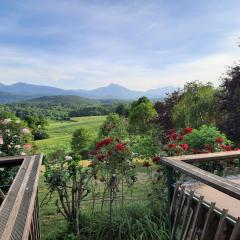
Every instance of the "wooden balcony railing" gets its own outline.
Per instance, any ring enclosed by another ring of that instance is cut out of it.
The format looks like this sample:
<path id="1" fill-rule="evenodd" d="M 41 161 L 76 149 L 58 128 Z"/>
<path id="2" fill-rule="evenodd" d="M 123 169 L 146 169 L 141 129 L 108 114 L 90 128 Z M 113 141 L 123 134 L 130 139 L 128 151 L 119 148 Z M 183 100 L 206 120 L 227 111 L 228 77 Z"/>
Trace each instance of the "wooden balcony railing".
<path id="1" fill-rule="evenodd" d="M 14 240 L 23 239 L 32 239 L 36 240 L 40 239 L 39 211 L 38 194 L 38 182 L 42 157 L 42 155 L 34 155 L 32 156 L 8 157 L 4 158 L 0 158 L 0 167 L 7 167 L 20 165 L 18 172 L 12 183 L 8 192 L 0 208 L 0 240 L 6 240 L 10 239 Z"/>
<path id="2" fill-rule="evenodd" d="M 240 223 L 239 216 L 233 216 L 229 214 L 227 209 L 218 208 L 218 202 L 208 202 L 208 196 L 202 196 L 195 193 L 195 190 L 185 188 L 184 184 L 179 181 L 174 183 L 174 176 L 176 172 L 192 178 L 206 185 L 211 190 L 215 189 L 221 193 L 223 197 L 220 201 L 235 201 L 240 208 L 240 190 L 240 185 L 232 181 L 201 169 L 195 166 L 191 165 L 191 163 L 209 162 L 214 161 L 214 162 L 240 158 L 240 151 L 231 151 L 229 152 L 225 152 L 202 154 L 184 156 L 168 157 L 161 157 L 161 163 L 167 166 L 169 209 L 169 222 L 171 239 L 177 239 L 181 240 L 192 239 L 211 240 L 226 239 L 235 240 L 240 239 Z"/>

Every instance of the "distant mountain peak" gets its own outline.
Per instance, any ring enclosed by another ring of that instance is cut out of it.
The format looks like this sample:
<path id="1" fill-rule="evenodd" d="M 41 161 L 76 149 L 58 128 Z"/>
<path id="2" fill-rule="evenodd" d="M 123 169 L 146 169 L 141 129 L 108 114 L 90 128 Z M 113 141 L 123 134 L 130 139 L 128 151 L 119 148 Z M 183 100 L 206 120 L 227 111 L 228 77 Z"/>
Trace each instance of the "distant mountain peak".
<path id="1" fill-rule="evenodd" d="M 145 96 L 151 99 L 162 98 L 166 96 L 166 93 L 170 93 L 176 90 L 178 88 L 171 86 L 169 86 L 155 89 L 151 89 L 147 91 L 137 91 L 131 90 L 119 84 L 112 83 L 106 86 L 97 88 L 92 90 L 81 90 L 83 89 L 75 90 L 66 90 L 59 88 L 48 86 L 30 84 L 23 82 L 18 82 L 11 85 L 7 85 L 0 83 L 0 91 L 2 92 L 14 94 L 19 95 L 30 96 L 33 98 L 44 96 L 68 95 L 72 95 L 95 99 L 114 99 L 131 100 L 136 99 L 140 97 Z"/>

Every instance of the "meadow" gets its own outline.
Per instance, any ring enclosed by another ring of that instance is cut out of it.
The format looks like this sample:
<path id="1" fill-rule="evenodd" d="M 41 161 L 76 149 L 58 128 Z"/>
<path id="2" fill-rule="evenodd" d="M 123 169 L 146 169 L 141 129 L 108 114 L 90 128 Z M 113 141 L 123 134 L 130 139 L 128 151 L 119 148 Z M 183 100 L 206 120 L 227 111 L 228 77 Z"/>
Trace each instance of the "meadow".
<path id="1" fill-rule="evenodd" d="M 107 118 L 104 116 L 92 116 L 90 117 L 83 117 L 73 118 L 69 121 L 50 121 L 47 127 L 47 132 L 50 136 L 50 138 L 44 140 L 36 141 L 35 143 L 38 149 L 38 151 L 46 155 L 55 149 L 59 148 L 70 149 L 70 145 L 71 137 L 73 132 L 80 127 L 83 127 L 89 129 L 94 137 L 96 137 L 103 122 Z M 68 226 L 66 221 L 61 214 L 57 213 L 56 207 L 55 203 L 58 197 L 56 193 L 53 193 L 50 199 L 44 204 L 40 206 L 41 235 L 43 240 L 57 239 L 61 239 L 64 233 L 68 232 Z M 135 205 L 141 208 L 146 209 L 145 207 L 148 202 L 147 196 L 149 192 L 149 171 L 142 166 L 142 161 L 138 159 L 137 161 L 135 158 L 136 169 L 138 181 L 134 188 L 134 192 L 128 191 L 126 198 L 132 197 L 130 203 L 128 204 L 137 203 L 141 205 Z M 39 193 L 40 203 L 42 203 L 45 197 L 48 190 L 46 185 L 44 181 L 44 176 L 45 168 L 43 165 L 40 177 L 39 186 Z M 82 209 L 87 214 L 91 209 L 92 203 L 90 194 Z M 100 201 L 96 205 L 97 210 L 101 205 Z M 82 161 L 81 164 L 84 164 L 88 161 Z"/>
<path id="2" fill-rule="evenodd" d="M 87 128 L 92 134 L 94 138 L 95 137 L 97 136 L 99 129 L 101 125 L 106 118 L 105 116 L 90 116 L 86 117 L 79 117 L 73 118 L 72 117 L 70 121 L 58 121 L 50 120 L 46 130 L 50 137 L 47 139 L 35 141 L 35 143 L 37 147 L 37 152 L 40 152 L 46 155 L 47 154 L 55 149 L 61 149 L 63 148 L 69 150 L 70 148 L 70 143 L 72 135 L 73 132 L 77 129 L 81 127 Z"/>
<path id="3" fill-rule="evenodd" d="M 35 141 L 37 147 L 37 151 L 42 153 L 45 155 L 54 150 L 59 148 L 70 149 L 70 145 L 71 137 L 73 132 L 80 127 L 83 127 L 89 129 L 93 136 L 96 137 L 98 133 L 100 127 L 103 122 L 106 118 L 105 116 L 89 116 L 87 117 L 79 117 L 73 118 L 69 121 L 56 121 L 50 120 L 47 129 L 47 133 L 51 136 L 47 139 Z M 45 205 L 41 206 L 40 211 L 41 227 L 42 239 L 56 239 L 57 236 L 66 230 L 67 225 L 63 217 L 59 214 L 57 214 L 56 209 L 55 203 L 56 199 L 56 195 L 53 195 L 51 200 Z M 42 201 L 44 197 L 47 192 L 46 186 L 44 182 L 44 168 L 43 166 L 40 178 L 39 189 L 40 201 Z"/>

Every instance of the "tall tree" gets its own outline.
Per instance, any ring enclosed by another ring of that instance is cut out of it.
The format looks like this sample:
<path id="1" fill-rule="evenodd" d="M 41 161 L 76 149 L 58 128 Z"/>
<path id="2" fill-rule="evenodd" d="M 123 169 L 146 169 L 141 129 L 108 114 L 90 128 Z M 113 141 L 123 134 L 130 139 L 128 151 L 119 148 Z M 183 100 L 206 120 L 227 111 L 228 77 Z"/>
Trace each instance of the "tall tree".
<path id="1" fill-rule="evenodd" d="M 198 128 L 202 125 L 207 124 L 207 125 L 211 124 L 215 124 L 216 114 L 215 110 L 216 106 L 215 102 L 216 98 L 216 91 L 211 83 L 204 84 L 198 81 L 194 81 L 186 84 L 184 87 L 183 95 L 177 104 L 173 107 L 172 116 L 173 121 L 177 127 L 189 127 Z"/>
<path id="2" fill-rule="evenodd" d="M 235 66 L 230 68 L 222 79 L 222 83 L 220 86 L 220 91 L 218 95 L 217 103 L 217 111 L 218 115 L 217 124 L 222 131 L 227 134 L 228 138 L 235 142 L 240 143 L 240 66 L 239 64 Z"/>
<path id="3" fill-rule="evenodd" d="M 146 132 L 149 128 L 151 119 L 157 116 L 157 114 L 156 110 L 155 110 L 152 102 L 146 97 L 141 97 L 136 101 L 132 103 L 130 111 L 129 120 L 131 130 L 142 133 Z"/>

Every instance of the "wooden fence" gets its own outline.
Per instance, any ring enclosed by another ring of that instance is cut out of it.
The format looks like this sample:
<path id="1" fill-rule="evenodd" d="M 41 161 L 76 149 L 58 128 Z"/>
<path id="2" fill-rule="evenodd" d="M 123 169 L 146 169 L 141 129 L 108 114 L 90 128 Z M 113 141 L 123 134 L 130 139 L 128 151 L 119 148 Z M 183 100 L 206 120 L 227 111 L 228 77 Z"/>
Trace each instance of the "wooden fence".
<path id="1" fill-rule="evenodd" d="M 6 195 L 4 200 L 0 208 L 0 240 L 6 240 L 10 239 L 14 240 L 23 239 L 32 239 L 36 240 L 40 239 L 39 209 L 38 194 L 38 182 L 40 170 L 42 159 L 42 155 L 34 155 L 32 156 L 28 156 L 12 157 L 0 158 L 0 167 L 2 168 L 15 166 L 19 165 L 20 167 L 17 174 L 12 183 L 9 190 Z"/>
<path id="2" fill-rule="evenodd" d="M 226 152 L 202 154 L 183 156 L 171 157 L 162 157 L 161 162 L 167 166 L 168 189 L 169 205 L 169 213 L 170 239 L 173 240 L 193 240 L 197 239 L 202 240 L 240 240 L 240 222 L 239 217 L 234 217 L 228 214 L 228 209 L 219 209 L 215 202 L 209 202 L 205 201 L 206 196 L 197 195 L 194 190 L 187 190 L 183 184 L 179 182 L 174 182 L 174 176 L 175 172 L 186 175 L 219 191 L 226 194 L 224 198 L 232 198 L 240 200 L 240 185 L 227 179 L 201 169 L 195 166 L 191 165 L 191 163 L 197 163 L 215 161 L 224 161 L 226 160 L 240 158 L 240 151 L 229 151 L 231 152 Z"/>

